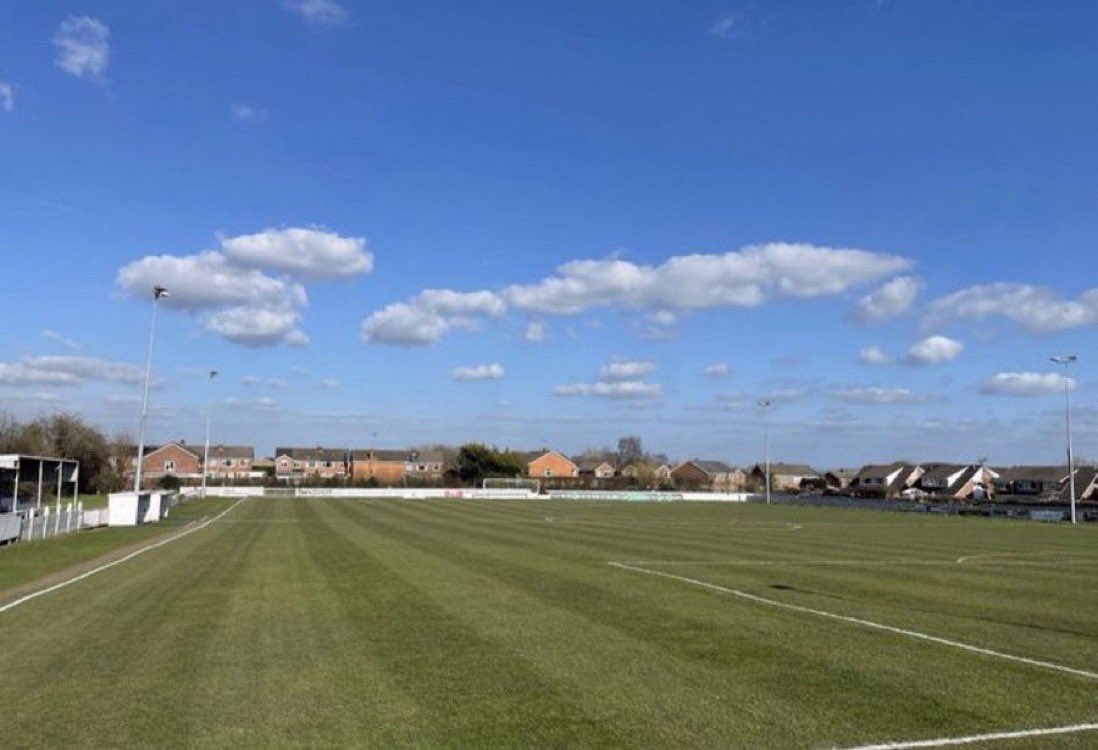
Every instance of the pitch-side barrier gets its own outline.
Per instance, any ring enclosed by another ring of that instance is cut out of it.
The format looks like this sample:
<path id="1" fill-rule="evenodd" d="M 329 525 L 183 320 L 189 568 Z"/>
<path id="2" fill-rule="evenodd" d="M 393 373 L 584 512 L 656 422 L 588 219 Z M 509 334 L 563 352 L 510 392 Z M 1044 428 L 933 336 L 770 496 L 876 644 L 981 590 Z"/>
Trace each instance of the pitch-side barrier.
<path id="1" fill-rule="evenodd" d="M 589 491 L 571 490 L 552 490 L 544 495 L 517 488 L 482 488 L 460 489 L 438 488 L 276 488 L 223 486 L 206 488 L 206 496 L 231 498 L 269 496 L 274 497 L 329 498 L 466 499 L 529 500 L 537 499 L 601 501 L 647 502 L 691 501 L 745 502 L 752 496 L 747 493 L 666 492 Z M 201 495 L 203 489 L 195 487 L 181 488 L 181 493 L 188 496 Z"/>

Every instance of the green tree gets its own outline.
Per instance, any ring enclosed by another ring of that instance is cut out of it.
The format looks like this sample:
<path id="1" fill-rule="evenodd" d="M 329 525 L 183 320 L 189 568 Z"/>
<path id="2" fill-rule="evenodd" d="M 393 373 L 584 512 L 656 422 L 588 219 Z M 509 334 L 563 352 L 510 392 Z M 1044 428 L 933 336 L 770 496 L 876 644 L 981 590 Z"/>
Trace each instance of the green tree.
<path id="1" fill-rule="evenodd" d="M 525 461 L 521 455 L 510 451 L 500 451 L 492 447 L 477 443 L 468 443 L 461 446 L 456 457 L 457 474 L 464 483 L 478 486 L 484 478 L 491 477 L 513 478 L 522 475 L 525 471 Z"/>

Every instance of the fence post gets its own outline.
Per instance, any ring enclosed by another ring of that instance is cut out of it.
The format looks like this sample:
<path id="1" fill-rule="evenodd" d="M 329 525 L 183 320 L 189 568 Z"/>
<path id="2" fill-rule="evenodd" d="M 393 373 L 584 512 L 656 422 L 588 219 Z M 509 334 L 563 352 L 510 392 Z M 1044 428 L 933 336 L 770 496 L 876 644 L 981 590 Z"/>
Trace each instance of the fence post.
<path id="1" fill-rule="evenodd" d="M 55 537 L 59 535 L 60 531 L 60 524 L 61 516 L 60 503 L 57 507 L 57 512 L 55 513 L 54 526 L 54 532 L 53 534 Z"/>
<path id="2" fill-rule="evenodd" d="M 48 526 L 49 519 L 50 515 L 50 509 L 48 505 L 44 509 L 44 513 L 41 518 L 42 524 L 42 529 L 41 538 L 43 541 L 46 537 Z"/>
<path id="3" fill-rule="evenodd" d="M 73 503 L 68 503 L 66 509 L 67 514 L 66 521 L 66 533 L 70 533 L 72 529 L 73 512 L 74 510 Z"/>

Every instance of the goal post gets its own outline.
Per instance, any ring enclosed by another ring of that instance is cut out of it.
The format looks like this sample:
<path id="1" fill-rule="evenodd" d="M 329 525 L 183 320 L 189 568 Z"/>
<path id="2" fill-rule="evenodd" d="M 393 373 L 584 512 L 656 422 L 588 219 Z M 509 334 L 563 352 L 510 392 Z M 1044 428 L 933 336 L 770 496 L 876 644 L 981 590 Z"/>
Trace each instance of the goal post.
<path id="1" fill-rule="evenodd" d="M 540 492 L 540 480 L 533 478 L 483 478 L 482 483 L 482 489 L 501 489 L 522 490 L 536 494 Z"/>

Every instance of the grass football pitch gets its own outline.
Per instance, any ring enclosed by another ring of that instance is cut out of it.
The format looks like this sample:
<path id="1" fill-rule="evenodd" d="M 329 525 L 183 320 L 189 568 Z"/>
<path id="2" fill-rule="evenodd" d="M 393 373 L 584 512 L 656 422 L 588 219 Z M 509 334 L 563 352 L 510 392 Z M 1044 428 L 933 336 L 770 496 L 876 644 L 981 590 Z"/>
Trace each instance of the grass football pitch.
<path id="1" fill-rule="evenodd" d="M 190 503 L 173 529 L 108 530 L 0 549 L 0 729 L 4 747 L 356 746 L 365 747 L 668 747 L 825 748 L 1038 730 L 1098 723 L 1098 528 L 867 511 L 734 504 L 303 500 L 252 499 Z M 89 569 L 77 564 L 115 544 L 135 548 L 183 529 L 192 533 L 4 611 L 5 603 Z M 1097 747 L 1098 730 L 976 741 L 973 748 Z"/>

